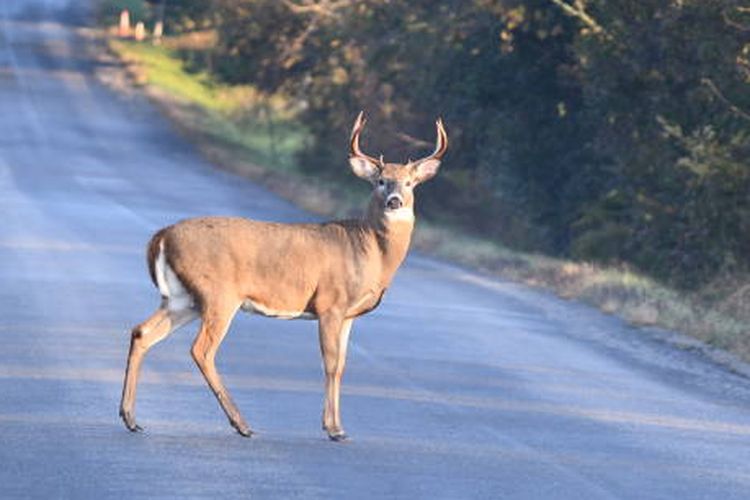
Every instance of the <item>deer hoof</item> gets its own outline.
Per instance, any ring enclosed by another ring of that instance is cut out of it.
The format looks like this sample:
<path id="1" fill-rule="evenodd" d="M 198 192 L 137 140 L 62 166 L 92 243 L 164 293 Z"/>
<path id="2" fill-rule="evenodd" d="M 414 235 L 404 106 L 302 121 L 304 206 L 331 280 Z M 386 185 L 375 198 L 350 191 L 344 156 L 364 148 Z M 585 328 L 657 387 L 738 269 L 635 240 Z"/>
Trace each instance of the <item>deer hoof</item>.
<path id="1" fill-rule="evenodd" d="M 237 428 L 237 432 L 242 436 L 248 438 L 252 437 L 255 433 L 249 428 L 245 428 L 243 429 Z"/>
<path id="2" fill-rule="evenodd" d="M 134 416 L 131 412 L 121 410 L 120 415 L 123 420 L 125 424 L 126 428 L 132 432 L 138 432 L 143 431 L 143 428 L 137 424 L 136 424 Z"/>
<path id="3" fill-rule="evenodd" d="M 240 435 L 247 438 L 251 437 L 254 433 L 250 427 L 247 424 L 243 423 L 239 424 L 235 424 L 233 421 L 231 424 Z"/>
<path id="4" fill-rule="evenodd" d="M 349 440 L 349 438 L 347 434 L 342 430 L 338 431 L 332 432 L 329 432 L 329 438 L 331 441 L 338 442 L 344 442 Z"/>

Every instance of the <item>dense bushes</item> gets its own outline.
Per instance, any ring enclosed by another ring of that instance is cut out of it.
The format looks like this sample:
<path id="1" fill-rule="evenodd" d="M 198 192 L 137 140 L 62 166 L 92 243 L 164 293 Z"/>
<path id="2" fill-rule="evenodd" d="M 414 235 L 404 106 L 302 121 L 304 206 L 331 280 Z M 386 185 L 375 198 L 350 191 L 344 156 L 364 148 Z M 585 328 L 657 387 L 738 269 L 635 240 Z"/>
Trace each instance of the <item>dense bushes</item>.
<path id="1" fill-rule="evenodd" d="M 167 15 L 174 29 L 210 27 L 219 34 L 210 69 L 227 81 L 249 83 L 265 91 L 292 94 L 312 138 L 299 159 L 302 166 L 326 176 L 345 168 L 346 137 L 354 115 L 363 108 L 371 118 L 365 148 L 374 154 L 384 151 L 396 160 L 428 151 L 433 140 L 433 118 L 442 114 L 449 128 L 451 151 L 439 181 L 424 187 L 420 202 L 424 215 L 462 225 L 514 247 L 585 259 L 629 263 L 661 279 L 686 288 L 698 287 L 722 272 L 747 271 L 750 266 L 749 238 L 750 184 L 747 161 L 750 144 L 750 11 L 737 0 L 446 0 L 362 0 L 212 0 L 210 10 L 197 0 L 168 0 Z"/>

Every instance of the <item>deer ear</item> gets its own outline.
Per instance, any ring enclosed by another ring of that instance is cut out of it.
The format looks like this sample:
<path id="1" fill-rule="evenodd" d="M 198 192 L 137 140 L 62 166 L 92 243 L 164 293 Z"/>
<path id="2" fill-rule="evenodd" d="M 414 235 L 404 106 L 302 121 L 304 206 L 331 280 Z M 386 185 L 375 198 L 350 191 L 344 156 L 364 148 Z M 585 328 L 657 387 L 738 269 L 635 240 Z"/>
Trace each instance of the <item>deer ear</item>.
<path id="1" fill-rule="evenodd" d="M 349 161 L 350 165 L 354 173 L 361 178 L 370 181 L 374 181 L 380 173 L 380 168 L 367 158 L 360 156 L 350 156 Z"/>
<path id="2" fill-rule="evenodd" d="M 440 166 L 441 162 L 439 159 L 433 158 L 428 158 L 414 165 L 413 170 L 414 180 L 417 184 L 428 180 L 435 176 Z"/>

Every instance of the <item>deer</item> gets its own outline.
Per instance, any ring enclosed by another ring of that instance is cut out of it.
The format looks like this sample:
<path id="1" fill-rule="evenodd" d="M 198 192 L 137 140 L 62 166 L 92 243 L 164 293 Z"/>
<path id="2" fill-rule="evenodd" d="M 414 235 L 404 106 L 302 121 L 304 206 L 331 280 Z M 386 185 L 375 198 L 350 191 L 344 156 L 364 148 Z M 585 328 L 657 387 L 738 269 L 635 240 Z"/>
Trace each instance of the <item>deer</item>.
<path id="1" fill-rule="evenodd" d="M 254 434 L 224 385 L 215 364 L 215 357 L 234 317 L 240 310 L 272 318 L 317 320 L 320 349 L 325 380 L 322 420 L 322 427 L 332 441 L 347 441 L 340 414 L 340 388 L 353 321 L 378 306 L 408 251 L 414 226 L 414 188 L 436 175 L 449 143 L 442 119 L 436 120 L 437 136 L 434 152 L 420 160 L 403 163 L 388 163 L 363 153 L 360 147 L 360 136 L 367 120 L 361 111 L 356 119 L 350 135 L 349 165 L 354 174 L 372 184 L 372 192 L 366 210 L 360 218 L 316 223 L 274 223 L 235 217 L 212 216 L 186 219 L 158 230 L 147 245 L 147 262 L 151 280 L 161 294 L 161 305 L 150 317 L 132 329 L 119 414 L 130 432 L 143 430 L 135 421 L 135 399 L 141 364 L 150 348 L 176 330 L 199 318 L 201 322 L 191 348 L 191 355 L 233 428 L 242 436 L 249 437 Z"/>

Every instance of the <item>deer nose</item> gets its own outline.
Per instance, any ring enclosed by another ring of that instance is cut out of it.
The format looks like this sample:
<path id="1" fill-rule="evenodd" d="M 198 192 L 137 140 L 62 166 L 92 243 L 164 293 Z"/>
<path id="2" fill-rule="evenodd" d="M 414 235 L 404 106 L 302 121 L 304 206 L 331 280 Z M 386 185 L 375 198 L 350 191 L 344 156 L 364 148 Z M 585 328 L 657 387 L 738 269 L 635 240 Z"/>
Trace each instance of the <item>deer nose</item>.
<path id="1" fill-rule="evenodd" d="M 387 198 L 386 203 L 386 208 L 393 210 L 401 208 L 403 205 L 403 201 L 399 195 L 393 194 Z"/>

